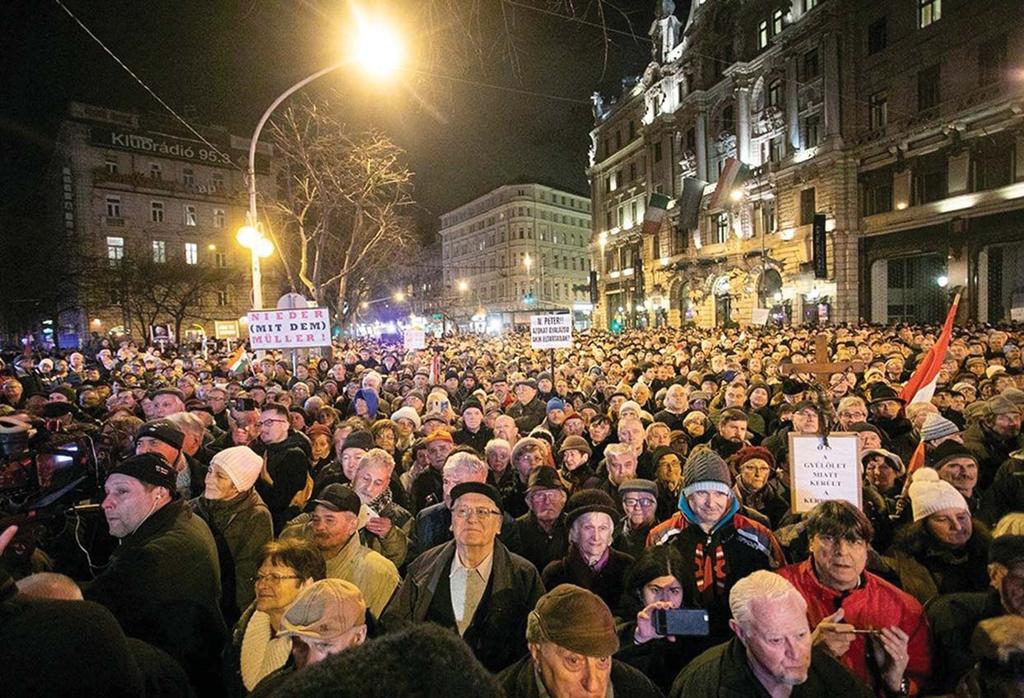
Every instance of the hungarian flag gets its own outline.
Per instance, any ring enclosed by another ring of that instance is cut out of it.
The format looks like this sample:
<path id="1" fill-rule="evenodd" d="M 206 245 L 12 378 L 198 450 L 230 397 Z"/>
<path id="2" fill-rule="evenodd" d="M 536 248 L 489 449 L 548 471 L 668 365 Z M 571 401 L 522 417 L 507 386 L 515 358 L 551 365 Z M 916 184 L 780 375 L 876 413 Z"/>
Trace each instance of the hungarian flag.
<path id="1" fill-rule="evenodd" d="M 939 338 L 926 355 L 903 388 L 900 396 L 906 404 L 929 402 L 934 394 L 939 371 L 945 359 L 951 337 L 952 329 L 961 293 L 957 293 L 951 305 L 941 332 Z"/>
<path id="2" fill-rule="evenodd" d="M 656 193 L 652 194 L 646 209 L 644 217 L 642 233 L 645 236 L 653 235 L 658 231 L 667 214 L 670 198 L 663 194 Z"/>
<path id="3" fill-rule="evenodd" d="M 710 209 L 721 206 L 730 196 L 734 189 L 741 186 L 746 180 L 749 174 L 749 167 L 735 158 L 728 158 L 725 162 L 709 204 Z"/>
<path id="4" fill-rule="evenodd" d="M 249 364 L 249 359 L 248 354 L 245 349 L 245 343 L 241 344 L 229 358 L 229 370 L 234 371 L 239 371 Z"/>

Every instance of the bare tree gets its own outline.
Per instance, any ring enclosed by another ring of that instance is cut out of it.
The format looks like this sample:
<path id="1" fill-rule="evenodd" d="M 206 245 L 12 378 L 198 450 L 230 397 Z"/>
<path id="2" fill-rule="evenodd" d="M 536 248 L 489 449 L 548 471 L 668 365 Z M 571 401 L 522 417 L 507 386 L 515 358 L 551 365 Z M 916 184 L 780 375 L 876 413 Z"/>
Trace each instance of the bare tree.
<path id="1" fill-rule="evenodd" d="M 344 324 L 355 302 L 372 284 L 376 267 L 396 263 L 396 253 L 410 246 L 415 237 L 412 226 L 404 211 L 414 203 L 411 195 L 413 174 L 404 164 L 404 152 L 376 129 L 352 133 L 336 118 L 327 102 L 304 101 L 290 107 L 271 126 L 279 177 L 277 199 L 271 202 L 277 223 L 267 227 L 293 290 L 304 293 L 323 306 L 331 307 L 335 318 Z"/>

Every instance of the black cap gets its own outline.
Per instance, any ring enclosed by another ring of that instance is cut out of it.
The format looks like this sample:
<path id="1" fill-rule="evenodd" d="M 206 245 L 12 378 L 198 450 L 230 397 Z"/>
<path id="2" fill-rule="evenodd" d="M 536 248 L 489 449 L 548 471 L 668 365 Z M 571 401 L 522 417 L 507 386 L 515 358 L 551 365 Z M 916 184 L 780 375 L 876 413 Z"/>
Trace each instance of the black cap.
<path id="1" fill-rule="evenodd" d="M 366 451 L 374 448 L 375 443 L 371 432 L 364 430 L 353 430 L 346 438 L 342 445 L 341 452 L 350 448 L 357 448 Z"/>
<path id="2" fill-rule="evenodd" d="M 537 381 L 531 378 L 525 378 L 518 380 L 513 387 L 517 387 L 521 385 L 526 385 L 534 390 L 538 390 Z"/>
<path id="3" fill-rule="evenodd" d="M 119 474 L 135 478 L 141 482 L 165 488 L 170 492 L 172 497 L 177 496 L 176 485 L 177 474 L 173 466 L 165 461 L 158 453 L 145 453 L 128 457 L 111 470 L 108 475 Z"/>
<path id="4" fill-rule="evenodd" d="M 317 499 L 313 500 L 314 504 L 321 505 L 335 512 L 350 512 L 358 517 L 361 507 L 361 502 L 358 496 L 350 486 L 334 483 L 324 488 Z"/>
<path id="5" fill-rule="evenodd" d="M 615 503 L 611 496 L 601 490 L 593 489 L 584 489 L 573 494 L 565 505 L 566 525 L 571 526 L 574 521 L 584 514 L 597 512 L 607 514 L 615 522 L 622 516 L 615 507 Z"/>
<path id="6" fill-rule="evenodd" d="M 42 416 L 45 418 L 55 418 L 67 415 L 73 413 L 74 409 L 73 405 L 67 402 L 48 402 L 42 406 Z"/>
<path id="7" fill-rule="evenodd" d="M 483 409 L 481 404 L 478 399 L 473 398 L 469 398 L 462 403 L 461 410 L 463 414 L 469 409 L 474 408 L 478 410 L 482 413 Z"/>
<path id="8" fill-rule="evenodd" d="M 163 442 L 179 450 L 182 448 L 185 436 L 183 431 L 169 420 L 163 419 L 157 419 L 143 424 L 139 429 L 136 435 L 136 441 L 144 437 L 152 438 Z"/>
<path id="9" fill-rule="evenodd" d="M 493 501 L 500 511 L 504 511 L 501 495 L 495 487 L 487 483 L 473 482 L 465 482 L 455 486 L 450 490 L 449 497 L 453 505 L 463 495 L 472 493 L 484 495 Z"/>

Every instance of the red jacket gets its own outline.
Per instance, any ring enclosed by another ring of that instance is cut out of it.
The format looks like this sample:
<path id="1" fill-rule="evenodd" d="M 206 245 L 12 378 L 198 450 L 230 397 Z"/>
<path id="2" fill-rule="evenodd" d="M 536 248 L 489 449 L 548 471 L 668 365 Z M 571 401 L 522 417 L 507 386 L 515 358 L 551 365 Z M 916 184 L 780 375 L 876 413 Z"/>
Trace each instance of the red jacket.
<path id="1" fill-rule="evenodd" d="M 862 629 L 898 626 L 909 636 L 908 650 L 909 660 L 905 673 L 910 685 L 911 695 L 919 694 L 931 671 L 931 654 L 929 629 L 922 605 L 913 597 L 877 576 L 865 571 L 863 584 L 842 597 L 842 593 L 821 585 L 812 568 L 812 561 L 808 560 L 785 567 L 778 572 L 799 590 L 808 604 L 808 618 L 812 629 L 824 618 L 834 613 L 841 606 L 844 610 L 843 622 Z M 857 635 L 846 654 L 841 659 L 842 663 L 874 690 L 876 682 L 869 665 L 867 635 Z"/>

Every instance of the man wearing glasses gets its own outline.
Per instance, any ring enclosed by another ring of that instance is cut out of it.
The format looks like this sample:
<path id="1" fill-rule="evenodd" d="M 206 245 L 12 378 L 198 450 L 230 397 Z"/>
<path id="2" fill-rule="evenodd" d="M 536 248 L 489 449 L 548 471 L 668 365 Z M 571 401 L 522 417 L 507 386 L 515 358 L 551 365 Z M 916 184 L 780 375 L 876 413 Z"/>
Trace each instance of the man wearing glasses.
<path id="1" fill-rule="evenodd" d="M 433 622 L 457 632 L 487 669 L 496 673 L 526 654 L 526 618 L 545 591 L 536 568 L 527 560 L 510 552 L 497 538 L 503 515 L 500 495 L 494 486 L 481 482 L 463 482 L 450 491 L 453 540 L 426 551 L 410 564 L 407 577 L 382 615 L 382 623 L 388 631 L 413 623 Z"/>
<path id="2" fill-rule="evenodd" d="M 264 469 L 256 484 L 257 491 L 268 507 L 272 515 L 275 534 L 280 532 L 286 523 L 301 512 L 300 504 L 295 497 L 306 489 L 310 466 L 309 458 L 303 450 L 295 446 L 289 439 L 289 417 L 287 408 L 277 403 L 267 403 L 261 410 L 259 423 L 259 439 L 250 445 L 255 452 L 264 457 Z"/>
<path id="3" fill-rule="evenodd" d="M 656 523 L 657 501 L 657 486 L 655 482 L 645 479 L 628 479 L 618 486 L 625 515 L 616 529 L 611 547 L 634 557 L 639 556 L 645 548 L 648 534 Z"/>

